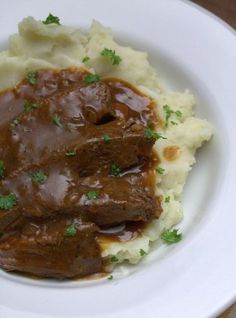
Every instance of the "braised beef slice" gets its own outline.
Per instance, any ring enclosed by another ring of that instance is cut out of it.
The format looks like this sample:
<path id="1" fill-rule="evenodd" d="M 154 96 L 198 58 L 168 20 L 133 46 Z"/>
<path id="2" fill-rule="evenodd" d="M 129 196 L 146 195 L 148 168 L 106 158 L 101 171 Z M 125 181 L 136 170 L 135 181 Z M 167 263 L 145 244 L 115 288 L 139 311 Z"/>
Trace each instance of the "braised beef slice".
<path id="1" fill-rule="evenodd" d="M 128 175 L 121 178 L 117 177 L 112 177 L 92 176 L 85 178 L 80 178 L 71 167 L 61 167 L 59 163 L 47 167 L 43 172 L 47 178 L 43 183 L 35 182 L 32 178 L 37 171 L 35 170 L 20 174 L 17 176 L 2 181 L 1 186 L 1 193 L 4 194 L 14 193 L 17 197 L 17 206 L 10 212 L 20 211 L 21 216 L 39 218 L 56 217 L 59 215 L 73 215 L 80 216 L 99 225 L 107 225 L 118 224 L 127 221 L 149 221 L 159 216 L 161 209 L 157 199 L 151 194 L 152 185 L 146 186 L 142 175 L 138 176 L 134 175 Z M 7 222 L 4 217 L 0 217 L 0 222 L 6 226 Z M 95 199 L 89 197 L 90 191 L 95 191 Z"/>
<path id="2" fill-rule="evenodd" d="M 18 126 L 14 132 L 11 138 L 7 138 L 8 142 L 5 147 L 0 149 L 0 158 L 5 162 L 6 168 L 6 176 L 18 171 L 27 170 L 34 166 L 48 166 L 51 162 L 60 161 L 63 165 L 66 161 L 70 165 L 77 168 L 81 176 L 87 176 L 100 173 L 108 175 L 112 163 L 116 163 L 120 170 L 122 170 L 146 161 L 150 158 L 153 140 L 144 138 L 144 126 L 133 123 L 126 123 L 122 121 L 116 121 L 100 126 L 91 126 L 81 127 L 79 131 L 67 132 L 52 124 L 41 125 L 37 117 L 30 126 L 30 132 L 24 132 L 22 126 Z M 69 151 L 75 151 L 75 156 L 68 156 Z M 107 144 L 104 140 L 104 136 L 108 136 L 110 140 Z"/>
<path id="3" fill-rule="evenodd" d="M 106 227 L 128 221 L 137 222 L 137 221 L 148 222 L 158 217 L 161 212 L 161 206 L 155 195 L 155 184 L 149 175 L 148 165 L 153 159 L 152 147 L 154 142 L 151 138 L 147 139 L 144 133 L 145 127 L 151 123 L 155 124 L 156 117 L 152 109 L 152 101 L 127 83 L 116 79 L 106 79 L 92 83 L 87 83 L 86 78 L 89 72 L 74 70 L 43 70 L 36 73 L 36 85 L 31 85 L 26 78 L 14 88 L 0 94 L 0 105 L 2 115 L 0 119 L 0 158 L 4 163 L 5 170 L 0 183 L 0 195 L 15 194 L 17 198 L 16 206 L 9 210 L 0 210 L 0 265 L 3 269 L 20 271 L 46 277 L 68 278 L 76 276 L 80 277 L 102 270 L 101 254 L 96 242 L 98 227 Z M 65 236 L 66 229 L 75 222 L 76 232 L 71 236 Z M 40 171 L 46 178 L 42 181 L 34 181 L 34 175 Z M 112 166 L 116 171 L 116 177 L 112 175 Z"/>
<path id="4" fill-rule="evenodd" d="M 0 266 L 8 271 L 21 271 L 39 276 L 61 278 L 79 277 L 98 272 L 102 270 L 102 265 L 99 248 L 96 243 L 95 236 L 97 229 L 96 224 L 85 222 L 78 218 L 60 218 L 62 219 L 50 220 L 43 222 L 29 222 L 18 232 L 9 232 L 0 239 Z M 72 232 L 68 229 L 72 224 Z"/>
<path id="5" fill-rule="evenodd" d="M 69 73 L 62 74 L 61 79 L 56 72 L 54 76 L 52 72 L 48 71 L 46 73 L 38 72 L 36 85 L 30 85 L 26 80 L 14 90 L 14 97 L 11 96 L 12 107 L 8 105 L 8 96 L 10 92 L 1 95 L 0 100 L 6 99 L 1 106 L 4 110 L 6 103 L 9 107 L 9 113 L 19 113 L 19 103 L 21 103 L 21 114 L 12 122 L 8 122 L 0 126 L 0 159 L 4 161 L 6 166 L 6 174 L 9 175 L 15 171 L 28 169 L 33 165 L 46 165 L 52 160 L 65 159 L 65 153 L 75 148 L 78 153 L 77 157 L 70 160 L 71 164 L 75 161 L 82 176 L 94 174 L 99 170 L 105 174 L 109 171 L 109 166 L 114 160 L 121 170 L 137 164 L 150 157 L 153 140 L 144 138 L 144 128 L 150 118 L 150 111 L 148 107 L 150 100 L 120 82 L 116 86 L 112 80 L 105 82 L 101 81 L 89 84 L 84 83 L 85 73 L 77 72 L 71 80 Z M 103 136 L 110 136 L 113 140 L 109 144 L 105 144 Z M 25 102 L 27 107 L 24 112 Z M 135 111 L 135 103 L 137 108 Z"/>

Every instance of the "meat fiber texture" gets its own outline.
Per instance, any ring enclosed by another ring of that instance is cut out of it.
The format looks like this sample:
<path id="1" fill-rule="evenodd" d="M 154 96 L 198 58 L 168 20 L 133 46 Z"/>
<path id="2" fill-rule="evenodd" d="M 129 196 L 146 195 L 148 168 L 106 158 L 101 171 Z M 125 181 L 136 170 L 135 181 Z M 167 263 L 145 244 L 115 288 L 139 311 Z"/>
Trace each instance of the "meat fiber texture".
<path id="1" fill-rule="evenodd" d="M 159 139 L 154 146 L 161 160 L 161 167 L 165 170 L 163 174 L 157 174 L 157 194 L 163 197 L 162 203 L 163 213 L 159 219 L 150 223 L 140 237 L 128 242 L 115 242 L 99 241 L 102 248 L 102 256 L 107 257 L 114 255 L 118 258 L 118 264 L 127 259 L 130 263 L 138 263 L 142 257 L 139 252 L 140 248 L 149 253 L 153 241 L 158 241 L 163 230 L 171 228 L 182 220 L 183 215 L 181 201 L 181 196 L 187 176 L 195 162 L 195 152 L 202 144 L 210 139 L 213 133 L 213 126 L 205 120 L 194 117 L 195 98 L 188 91 L 182 92 L 171 92 L 163 86 L 155 71 L 149 63 L 147 53 L 134 50 L 129 47 L 121 46 L 114 41 L 111 30 L 94 21 L 89 30 L 88 34 L 83 34 L 79 29 L 55 24 L 45 25 L 31 17 L 27 17 L 19 25 L 19 33 L 10 37 L 8 49 L 0 53 L 0 90 L 11 87 L 24 77 L 27 72 L 44 68 L 57 69 L 71 67 L 82 67 L 92 72 L 97 73 L 104 77 L 117 77 L 129 82 L 156 101 L 158 114 L 165 121 L 164 105 L 168 104 L 173 111 L 181 111 L 182 116 L 178 117 L 173 114 L 171 118 L 176 124 L 169 124 L 168 127 L 164 127 L 159 131 L 168 139 Z M 113 49 L 123 59 L 119 65 L 112 65 L 100 53 L 105 48 Z M 178 146 L 178 157 L 171 161 L 167 160 L 163 154 L 165 147 Z M 86 55 L 90 58 L 86 63 L 81 62 Z M 169 203 L 164 202 L 166 197 L 170 197 Z"/>

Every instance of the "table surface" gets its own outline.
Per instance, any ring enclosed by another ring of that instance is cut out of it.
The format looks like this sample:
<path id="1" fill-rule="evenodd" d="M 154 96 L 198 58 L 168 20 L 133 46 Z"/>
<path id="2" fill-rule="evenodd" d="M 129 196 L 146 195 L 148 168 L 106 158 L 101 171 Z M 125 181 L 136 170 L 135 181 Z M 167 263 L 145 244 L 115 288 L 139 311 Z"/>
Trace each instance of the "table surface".
<path id="1" fill-rule="evenodd" d="M 236 0 L 194 0 L 192 1 L 196 3 L 207 9 L 215 14 L 225 21 L 235 29 L 236 29 Z"/>
<path id="2" fill-rule="evenodd" d="M 235 29 L 236 29 L 236 0 L 191 0 L 194 2 L 200 5 L 213 13 L 218 16 L 225 21 Z M 236 305 L 235 305 L 230 308 L 224 313 L 217 318 L 236 318 Z"/>

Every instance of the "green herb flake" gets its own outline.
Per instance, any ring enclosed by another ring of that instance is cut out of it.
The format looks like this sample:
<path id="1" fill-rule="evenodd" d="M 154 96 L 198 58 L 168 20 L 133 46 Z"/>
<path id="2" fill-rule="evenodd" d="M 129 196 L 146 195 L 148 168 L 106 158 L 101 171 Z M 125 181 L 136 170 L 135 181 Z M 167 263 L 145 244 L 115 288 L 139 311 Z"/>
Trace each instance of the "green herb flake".
<path id="1" fill-rule="evenodd" d="M 170 201 L 170 196 L 166 196 L 168 197 L 165 197 L 165 203 L 169 203 Z"/>
<path id="2" fill-rule="evenodd" d="M 104 136 L 103 134 L 103 140 L 105 144 L 110 144 L 111 140 L 111 137 L 109 135 L 105 134 Z"/>
<path id="3" fill-rule="evenodd" d="M 25 153 L 27 148 L 28 147 L 24 144 L 20 143 L 19 148 L 20 152 Z"/>
<path id="4" fill-rule="evenodd" d="M 90 75 L 86 75 L 84 78 L 84 82 L 88 84 L 95 82 L 100 80 L 100 76 L 97 74 L 88 74 Z"/>
<path id="5" fill-rule="evenodd" d="M 91 200 L 97 199 L 99 196 L 99 192 L 95 191 L 89 191 L 87 194 L 88 199 Z"/>
<path id="6" fill-rule="evenodd" d="M 178 125 L 178 123 L 174 121 L 171 121 L 171 124 L 174 125 Z"/>
<path id="7" fill-rule="evenodd" d="M 70 157 L 75 156 L 77 155 L 77 151 L 75 150 L 69 150 L 66 152 L 66 156 Z"/>
<path id="8" fill-rule="evenodd" d="M 85 63 L 89 61 L 90 59 L 90 57 L 86 56 L 82 59 L 83 64 L 84 63 Z"/>
<path id="9" fill-rule="evenodd" d="M 107 277 L 108 280 L 112 280 L 113 279 L 113 275 L 111 275 Z"/>
<path id="10" fill-rule="evenodd" d="M 49 24 L 53 24 L 53 23 L 58 25 L 62 25 L 60 24 L 60 20 L 57 16 L 53 16 L 50 12 L 48 16 L 43 22 L 42 20 L 42 23 L 47 25 Z"/>
<path id="11" fill-rule="evenodd" d="M 146 255 L 147 255 L 147 251 L 146 253 L 143 249 L 140 249 L 139 252 L 140 256 L 142 256 L 142 257 Z"/>
<path id="12" fill-rule="evenodd" d="M 104 48 L 101 53 L 101 55 L 105 57 L 110 59 L 113 66 L 114 65 L 119 65 L 122 60 L 120 56 L 116 55 L 116 54 L 115 50 L 107 49 L 109 48 Z"/>
<path id="13" fill-rule="evenodd" d="M 73 223 L 71 225 L 67 227 L 64 233 L 64 236 L 68 237 L 72 237 L 76 235 L 77 231 L 76 225 L 77 224 Z"/>
<path id="14" fill-rule="evenodd" d="M 178 229 L 173 229 L 172 231 L 170 230 L 164 230 L 161 235 L 162 240 L 166 243 L 169 244 L 173 244 L 178 242 L 181 241 L 182 237 L 182 233 L 178 233 Z"/>
<path id="15" fill-rule="evenodd" d="M 40 106 L 36 103 L 33 103 L 27 100 L 25 100 L 24 103 L 24 111 L 27 112 L 31 111 L 32 109 L 36 109 Z"/>
<path id="16" fill-rule="evenodd" d="M 164 104 L 163 109 L 165 113 L 165 127 L 168 127 L 169 120 L 172 114 L 173 114 L 180 118 L 182 116 L 182 112 L 178 110 L 177 111 L 173 111 L 170 107 L 169 105 L 165 105 Z M 173 121 L 171 121 L 172 126 L 173 125 L 177 125 L 177 123 Z"/>
<path id="17" fill-rule="evenodd" d="M 0 209 L 6 210 L 11 209 L 16 205 L 17 198 L 16 197 L 14 194 L 11 194 L 7 195 L 1 195 L 0 198 Z"/>
<path id="18" fill-rule="evenodd" d="M 5 165 L 3 160 L 0 160 L 0 177 L 4 177 L 5 171 Z"/>
<path id="19" fill-rule="evenodd" d="M 11 125 L 14 126 L 18 126 L 20 122 L 19 118 L 15 118 L 14 120 L 13 118 Z"/>
<path id="20" fill-rule="evenodd" d="M 120 177 L 120 169 L 116 166 L 117 165 L 113 163 L 111 166 L 110 171 L 110 173 L 111 175 L 116 177 Z"/>
<path id="21" fill-rule="evenodd" d="M 120 260 L 114 255 L 113 255 L 110 260 L 112 261 L 110 262 L 114 262 L 112 263 L 117 262 Z"/>
<path id="22" fill-rule="evenodd" d="M 47 180 L 47 176 L 41 171 L 36 172 L 32 177 L 32 180 L 33 182 L 42 184 L 43 183 Z"/>
<path id="23" fill-rule="evenodd" d="M 33 71 L 27 73 L 27 79 L 30 84 L 33 85 L 37 84 L 36 73 L 37 72 L 31 72 Z"/>
<path id="24" fill-rule="evenodd" d="M 161 139 L 167 139 L 167 138 L 162 136 L 162 135 L 158 133 L 153 131 L 150 127 L 145 127 L 144 132 L 144 137 L 147 139 L 152 139 L 156 141 L 156 140 Z"/>
<path id="25" fill-rule="evenodd" d="M 165 169 L 159 166 L 160 167 L 156 167 L 155 169 L 159 174 L 163 175 L 165 171 Z"/>
<path id="26" fill-rule="evenodd" d="M 53 124 L 61 128 L 63 127 L 61 123 L 61 120 L 59 116 L 60 115 L 54 114 L 52 118 L 52 120 Z"/>
<path id="27" fill-rule="evenodd" d="M 32 132 L 32 129 L 27 127 L 24 127 L 23 130 L 25 132 Z"/>

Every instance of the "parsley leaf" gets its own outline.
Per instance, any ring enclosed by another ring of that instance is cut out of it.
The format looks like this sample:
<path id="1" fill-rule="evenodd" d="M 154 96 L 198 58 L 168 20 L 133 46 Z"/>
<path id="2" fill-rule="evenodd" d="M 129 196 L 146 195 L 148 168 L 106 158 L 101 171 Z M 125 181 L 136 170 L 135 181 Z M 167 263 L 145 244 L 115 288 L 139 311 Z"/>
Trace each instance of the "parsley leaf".
<path id="1" fill-rule="evenodd" d="M 83 64 L 84 63 L 85 63 L 90 60 L 90 57 L 86 56 L 82 59 Z"/>
<path id="2" fill-rule="evenodd" d="M 26 152 L 27 146 L 25 144 L 21 143 L 20 143 L 19 147 L 19 151 L 23 153 Z"/>
<path id="3" fill-rule="evenodd" d="M 91 200 L 97 199 L 99 196 L 99 192 L 95 191 L 89 191 L 87 194 L 88 199 Z"/>
<path id="4" fill-rule="evenodd" d="M 16 200 L 17 200 L 15 195 L 14 194 L 11 194 L 7 195 L 1 195 L 0 198 L 0 209 L 4 209 L 5 210 L 13 208 L 16 204 Z"/>
<path id="5" fill-rule="evenodd" d="M 69 226 L 68 226 L 64 233 L 64 236 L 71 237 L 75 236 L 77 232 L 76 224 L 74 223 L 73 223 Z"/>
<path id="6" fill-rule="evenodd" d="M 24 111 L 27 112 L 31 111 L 32 109 L 36 109 L 40 106 L 36 103 L 33 103 L 27 100 L 25 100 L 24 103 Z"/>
<path id="7" fill-rule="evenodd" d="M 17 118 L 13 119 L 11 125 L 14 126 L 18 126 L 20 122 L 19 118 L 15 117 Z"/>
<path id="8" fill-rule="evenodd" d="M 104 136 L 103 134 L 103 140 L 105 144 L 110 144 L 111 140 L 111 137 L 109 135 L 105 134 Z"/>
<path id="9" fill-rule="evenodd" d="M 104 48 L 101 53 L 101 55 L 110 59 L 113 66 L 114 65 L 117 65 L 123 60 L 119 57 L 121 56 L 116 55 L 116 54 L 115 50 L 107 49 L 109 48 Z"/>
<path id="10" fill-rule="evenodd" d="M 168 106 L 170 105 L 165 105 L 164 104 L 163 109 L 165 113 L 165 127 L 168 127 L 169 120 L 172 114 L 174 114 L 178 117 L 181 117 L 182 115 L 181 111 L 177 110 L 178 111 L 174 111 Z M 172 126 L 173 125 L 177 125 L 177 123 L 173 121 L 171 121 Z"/>
<path id="11" fill-rule="evenodd" d="M 174 125 L 178 125 L 178 123 L 174 121 L 171 121 L 171 124 Z"/>
<path id="12" fill-rule="evenodd" d="M 158 173 L 163 175 L 163 174 L 165 171 L 165 169 L 159 166 L 160 167 L 156 167 L 155 169 Z"/>
<path id="13" fill-rule="evenodd" d="M 153 131 L 150 127 L 145 127 L 144 132 L 144 137 L 148 139 L 152 139 L 156 141 L 157 140 L 161 138 L 162 139 L 166 139 L 168 138 L 164 137 L 158 133 Z"/>
<path id="14" fill-rule="evenodd" d="M 91 83 L 95 82 L 100 80 L 100 76 L 97 74 L 88 74 L 90 75 L 86 75 L 84 78 L 84 82 L 88 84 Z"/>
<path id="15" fill-rule="evenodd" d="M 108 280 L 112 280 L 113 279 L 113 275 L 111 275 L 107 277 Z"/>
<path id="16" fill-rule="evenodd" d="M 113 255 L 110 260 L 112 261 L 110 262 L 118 262 L 120 260 L 114 255 Z"/>
<path id="17" fill-rule="evenodd" d="M 44 21 L 41 22 L 47 25 L 50 24 L 54 23 L 55 24 L 60 25 L 60 20 L 57 16 L 53 16 L 50 12 L 48 16 Z"/>
<path id="18" fill-rule="evenodd" d="M 165 203 L 169 203 L 170 201 L 170 196 L 167 196 L 165 199 Z"/>
<path id="19" fill-rule="evenodd" d="M 27 75 L 27 79 L 30 84 L 35 85 L 37 83 L 36 74 L 37 73 L 30 71 L 32 72 L 28 72 Z"/>
<path id="20" fill-rule="evenodd" d="M 146 255 L 147 255 L 147 251 L 146 253 L 143 249 L 140 249 L 139 252 L 140 256 L 142 256 L 142 257 Z"/>
<path id="21" fill-rule="evenodd" d="M 63 127 L 61 123 L 61 120 L 59 116 L 60 115 L 54 114 L 52 118 L 52 120 L 53 124 L 61 128 Z"/>
<path id="22" fill-rule="evenodd" d="M 69 150 L 66 152 L 66 156 L 71 157 L 72 156 L 76 156 L 77 152 L 76 150 Z"/>
<path id="23" fill-rule="evenodd" d="M 5 165 L 3 160 L 0 160 L 0 177 L 4 177 L 5 169 Z"/>
<path id="24" fill-rule="evenodd" d="M 173 229 L 172 231 L 170 230 L 164 230 L 161 235 L 162 240 L 166 243 L 169 244 L 171 244 L 179 242 L 182 238 L 182 233 L 179 233 L 178 235 L 178 229 Z"/>
<path id="25" fill-rule="evenodd" d="M 45 182 L 47 180 L 47 176 L 41 171 L 39 171 L 35 173 L 32 177 L 32 181 L 36 183 L 41 183 L 41 184 Z"/>
<path id="26" fill-rule="evenodd" d="M 120 169 L 116 166 L 117 165 L 113 163 L 111 166 L 110 171 L 110 173 L 111 175 L 116 177 L 120 177 Z"/>

